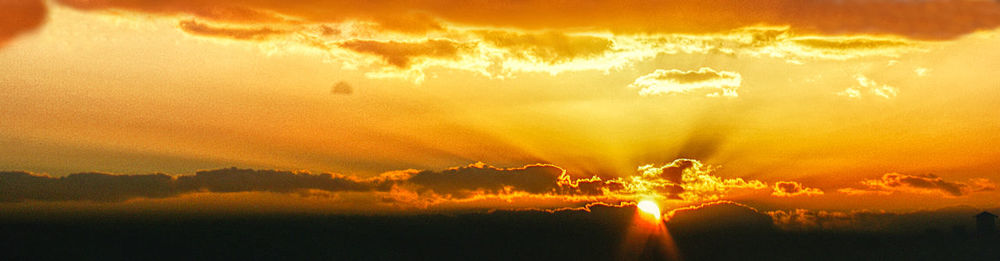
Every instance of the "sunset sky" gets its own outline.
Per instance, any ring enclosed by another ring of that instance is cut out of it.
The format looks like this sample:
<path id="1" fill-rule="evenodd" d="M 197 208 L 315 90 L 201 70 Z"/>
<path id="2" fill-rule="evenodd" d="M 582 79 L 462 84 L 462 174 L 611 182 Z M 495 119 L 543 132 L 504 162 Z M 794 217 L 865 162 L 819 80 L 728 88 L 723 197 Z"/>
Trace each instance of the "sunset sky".
<path id="1" fill-rule="evenodd" d="M 0 172 L 0 208 L 21 211 L 80 209 L 123 211 L 140 209 L 362 213 L 418 213 L 448 211 L 578 208 L 590 204 L 631 205 L 641 200 L 655 200 L 664 212 L 726 199 L 776 217 L 826 211 L 873 211 L 906 212 L 955 206 L 1000 207 L 1000 79 L 1000 2 L 931 0 L 593 1 L 490 1 L 148 0 L 0 0 Z"/>

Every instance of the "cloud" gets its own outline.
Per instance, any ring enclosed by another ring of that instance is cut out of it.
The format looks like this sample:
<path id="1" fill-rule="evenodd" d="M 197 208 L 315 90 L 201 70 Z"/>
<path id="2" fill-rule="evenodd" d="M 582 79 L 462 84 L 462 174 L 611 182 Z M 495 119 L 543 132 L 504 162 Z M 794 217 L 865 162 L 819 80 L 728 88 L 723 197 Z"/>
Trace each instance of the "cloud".
<path id="1" fill-rule="evenodd" d="M 0 190 L 4 191 L 0 196 L 0 202 L 17 202 L 29 200 L 52 201 L 82 200 L 87 201 L 121 201 L 133 198 L 158 198 L 174 196 L 178 193 L 174 179 L 170 176 L 162 174 L 140 175 L 114 175 L 99 173 L 85 173 L 73 174 L 60 178 L 56 178 L 24 172 L 0 172 Z"/>
<path id="2" fill-rule="evenodd" d="M 742 77 L 739 73 L 724 71 L 717 71 L 710 68 L 704 67 L 697 70 L 685 71 L 675 69 L 669 70 L 659 69 L 652 73 L 637 78 L 629 87 L 639 89 L 639 95 L 646 96 L 668 94 L 683 94 L 697 91 L 704 93 L 708 96 L 721 96 L 734 97 L 738 96 L 737 91 L 742 82 Z"/>
<path id="3" fill-rule="evenodd" d="M 415 42 L 393 41 L 361 40 L 350 40 L 339 43 L 338 46 L 355 52 L 373 55 L 379 57 L 387 64 L 400 68 L 409 68 L 416 59 L 422 58 L 457 59 L 460 52 L 467 47 L 459 43 L 450 40 L 438 39 L 431 39 L 429 40 Z"/>
<path id="4" fill-rule="evenodd" d="M 0 47 L 2 47 L 15 38 L 22 35 L 30 32 L 36 29 L 42 25 L 46 19 L 47 9 L 44 1 L 38 0 L 0 0 Z"/>
<path id="5" fill-rule="evenodd" d="M 769 188 L 763 181 L 720 177 L 715 174 L 716 167 L 690 159 L 679 159 L 661 166 L 647 165 L 639 167 L 637 173 L 622 177 L 579 177 L 558 166 L 549 164 L 535 164 L 511 168 L 500 168 L 481 163 L 441 170 L 403 170 L 386 172 L 377 176 L 365 178 L 340 174 L 230 168 L 198 171 L 192 175 L 149 174 L 145 175 L 120 175 L 101 173 L 81 173 L 58 177 L 22 172 L 0 172 L 0 202 L 47 201 L 79 201 L 118 202 L 144 198 L 150 199 L 180 197 L 188 194 L 235 193 L 253 193 L 257 192 L 298 195 L 304 197 L 320 196 L 335 198 L 342 193 L 350 193 L 355 200 L 363 200 L 404 208 L 427 208 L 433 206 L 456 207 L 503 204 L 512 206 L 516 200 L 521 207 L 547 206 L 556 207 L 585 203 L 623 204 L 649 199 L 676 204 L 689 204 L 724 199 L 738 190 L 756 191 Z"/>
<path id="6" fill-rule="evenodd" d="M 558 178 L 566 172 L 562 169 L 553 165 L 530 165 L 518 168 L 498 168 L 479 163 L 463 167 L 453 168 L 442 171 L 420 171 L 407 178 L 405 183 L 416 185 L 423 189 L 430 189 L 436 193 L 459 197 L 468 197 L 479 192 L 492 194 L 508 190 L 522 191 L 534 194 L 554 193 L 558 187 L 557 182 Z"/>
<path id="7" fill-rule="evenodd" d="M 424 9 L 428 3 L 398 3 L 384 12 L 373 12 L 386 6 L 340 2 L 284 1 L 234 2 L 223 3 L 193 0 L 167 1 L 127 1 L 115 0 L 97 1 L 61 0 L 64 5 L 86 10 L 112 10 L 112 14 L 127 11 L 155 14 L 177 19 L 177 29 L 194 36 L 223 38 L 256 42 L 269 51 L 314 49 L 343 64 L 344 68 L 369 70 L 365 75 L 370 78 L 400 78 L 422 84 L 427 70 L 439 68 L 472 72 L 486 77 L 499 79 L 513 77 L 519 72 L 539 72 L 553 74 L 565 72 L 592 70 L 610 72 L 665 54 L 703 54 L 777 58 L 796 63 L 818 60 L 842 60 L 873 56 L 896 57 L 903 53 L 922 50 L 920 42 L 893 36 L 877 35 L 818 35 L 811 31 L 782 24 L 769 26 L 757 23 L 710 32 L 691 32 L 683 30 L 652 31 L 633 35 L 630 30 L 610 31 L 604 28 L 587 26 L 564 30 L 554 27 L 480 26 L 467 24 Z M 737 84 L 712 91 L 705 87 L 706 94 L 735 96 Z"/>
<path id="8" fill-rule="evenodd" d="M 115 202 L 138 198 L 167 198 L 195 192 L 263 192 L 294 193 L 313 189 L 333 192 L 344 191 L 371 191 L 376 189 L 387 190 L 388 186 L 380 186 L 382 180 L 373 179 L 363 180 L 332 174 L 314 174 L 283 171 L 228 168 L 213 170 L 201 171 L 189 176 L 173 176 L 162 174 L 134 175 L 117 175 L 102 173 L 78 173 L 59 178 L 25 172 L 0 172 L 0 190 L 5 192 L 0 194 L 0 202 L 18 202 L 31 200 L 46 201 L 84 201 Z"/>
<path id="9" fill-rule="evenodd" d="M 651 164 L 638 167 L 640 175 L 631 177 L 629 183 L 631 190 L 641 193 L 647 193 L 652 192 L 672 198 L 691 202 L 716 200 L 720 199 L 734 189 L 763 189 L 768 186 L 763 182 L 758 180 L 745 180 L 741 178 L 723 178 L 714 175 L 715 167 L 704 164 L 696 160 L 688 159 L 678 159 L 668 164 L 658 167 Z"/>
<path id="10" fill-rule="evenodd" d="M 971 192 L 995 190 L 997 186 L 989 180 L 980 178 L 973 179 L 968 183 L 955 182 L 947 181 L 933 174 L 913 175 L 894 173 L 888 173 L 877 179 L 868 179 L 861 182 L 864 188 L 843 188 L 837 191 L 850 195 L 858 195 L 875 194 L 886 195 L 899 192 L 926 194 L 940 194 L 946 197 L 956 197 L 965 195 Z"/>
<path id="11" fill-rule="evenodd" d="M 812 188 L 806 187 L 800 183 L 793 181 L 779 181 L 774 184 L 773 191 L 772 195 L 779 197 L 791 197 L 804 195 L 809 196 L 818 195 L 822 195 L 825 193 L 821 190 L 816 188 Z"/>
<path id="12" fill-rule="evenodd" d="M 565 34 L 556 32 L 538 33 L 521 33 L 506 31 L 481 31 L 475 32 L 484 42 L 507 51 L 512 57 L 541 63 L 554 64 L 580 58 L 587 58 L 599 56 L 611 51 L 613 42 L 607 38 L 592 36 L 569 36 Z"/>
<path id="13" fill-rule="evenodd" d="M 769 211 L 765 213 L 770 215 L 778 227 L 784 230 L 795 231 L 814 231 L 818 230 L 835 231 L 861 231 L 887 233 L 896 232 L 924 232 L 928 229 L 951 230 L 957 228 L 962 228 L 973 222 L 973 216 L 984 210 L 965 206 L 961 206 L 930 210 L 925 210 L 909 212 L 890 212 L 879 210 L 863 210 L 841 211 L 816 210 L 802 209 Z"/>
<path id="14" fill-rule="evenodd" d="M 85 10 L 126 10 L 167 15 L 191 15 L 207 19 L 250 22 L 293 20 L 302 23 L 340 22 L 347 20 L 367 20 L 386 25 L 387 28 L 402 28 L 417 31 L 421 28 L 434 28 L 432 21 L 442 20 L 461 25 L 512 28 L 535 30 L 539 29 L 560 30 L 580 28 L 627 33 L 711 33 L 758 25 L 789 26 L 797 30 L 829 35 L 862 34 L 882 35 L 888 34 L 920 39 L 949 39 L 977 31 L 996 28 L 1000 23 L 1000 4 L 993 1 L 866 1 L 860 0 L 838 1 L 814 1 L 780 0 L 750 1 L 725 0 L 708 2 L 675 0 L 650 2 L 641 0 L 576 2 L 555 2 L 539 0 L 519 1 L 466 1 L 458 2 L 434 0 L 393 3 L 374 2 L 301 0 L 280 1 L 274 0 L 227 2 L 202 0 L 152 1 L 116 0 L 57 0 L 63 4 Z M 423 16 L 427 19 L 409 18 Z"/>
<path id="15" fill-rule="evenodd" d="M 341 81 L 337 83 L 331 88 L 331 93 L 334 94 L 345 95 L 349 95 L 353 93 L 353 87 L 345 82 Z"/>
<path id="16" fill-rule="evenodd" d="M 180 21 L 178 27 L 185 32 L 195 35 L 217 37 L 228 38 L 240 40 L 265 40 L 280 35 L 287 34 L 289 31 L 270 28 L 271 27 L 244 28 L 215 26 L 193 20 Z"/>
<path id="17" fill-rule="evenodd" d="M 859 74 L 854 76 L 859 85 L 848 88 L 836 94 L 850 98 L 859 98 L 863 96 L 863 91 L 866 91 L 872 94 L 887 99 L 895 98 L 899 92 L 898 88 L 884 84 L 880 84 L 864 75 Z"/>

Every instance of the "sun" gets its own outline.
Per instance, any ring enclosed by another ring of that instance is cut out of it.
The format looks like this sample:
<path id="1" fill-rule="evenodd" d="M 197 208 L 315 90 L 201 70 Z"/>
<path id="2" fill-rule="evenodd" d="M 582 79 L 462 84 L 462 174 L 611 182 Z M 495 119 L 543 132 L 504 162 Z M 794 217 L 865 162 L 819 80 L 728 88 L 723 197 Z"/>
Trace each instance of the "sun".
<path id="1" fill-rule="evenodd" d="M 660 209 L 656 203 L 650 200 L 643 200 L 637 203 L 637 205 L 638 209 L 645 213 L 652 215 L 659 219 L 661 214 Z"/>

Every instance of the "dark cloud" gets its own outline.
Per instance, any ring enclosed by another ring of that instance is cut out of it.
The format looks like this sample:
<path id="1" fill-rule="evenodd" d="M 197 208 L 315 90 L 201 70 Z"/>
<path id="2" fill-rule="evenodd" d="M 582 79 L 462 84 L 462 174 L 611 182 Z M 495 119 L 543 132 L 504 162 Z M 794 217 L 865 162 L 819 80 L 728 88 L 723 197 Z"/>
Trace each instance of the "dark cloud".
<path id="1" fill-rule="evenodd" d="M 439 194 L 445 194 L 458 197 L 467 197 L 482 191 L 489 193 L 494 193 L 506 190 L 522 191 L 536 194 L 555 193 L 558 188 L 557 182 L 560 176 L 564 174 L 564 170 L 553 165 L 530 165 L 519 168 L 498 168 L 479 163 L 467 166 L 449 169 L 442 171 L 422 171 L 415 174 L 406 180 L 408 184 L 413 184 L 425 189 L 429 189 Z"/>
<path id="2" fill-rule="evenodd" d="M 32 31 L 42 25 L 46 19 L 47 9 L 44 1 L 38 0 L 0 0 L 0 47 L 2 47 L 7 43 L 16 37 Z"/>
<path id="3" fill-rule="evenodd" d="M 467 198 L 479 195 L 496 195 L 513 192 L 524 192 L 534 194 L 571 195 L 600 195 L 609 190 L 621 190 L 625 186 L 619 181 L 602 181 L 598 178 L 574 180 L 562 169 L 553 165 L 536 164 L 517 168 L 498 168 L 478 163 L 467 166 L 448 169 L 441 171 L 405 171 L 389 172 L 373 178 L 361 178 L 328 173 L 316 174 L 301 172 L 231 168 L 199 171 L 192 175 L 173 176 L 162 174 L 134 175 L 119 175 L 100 173 L 81 173 L 60 177 L 53 177 L 25 172 L 0 172 L 0 202 L 17 202 L 30 200 L 49 201 L 90 201 L 113 202 L 139 198 L 162 198 L 197 192 L 212 192 L 216 193 L 247 192 L 297 193 L 309 190 L 315 190 L 331 192 L 354 191 L 378 191 L 403 190 L 421 193 L 432 192 L 437 195 L 417 195 L 429 197 L 443 196 L 456 199 Z"/>
<path id="4" fill-rule="evenodd" d="M 114 175 L 99 173 L 86 173 L 72 174 L 65 177 L 57 178 L 23 172 L 0 172 L 0 198 L 0 202 L 17 202 L 29 200 L 52 201 L 120 201 L 138 197 L 151 198 L 158 198 L 174 196 L 179 192 L 172 177 L 164 174 L 136 175 Z"/>
<path id="5" fill-rule="evenodd" d="M 968 183 L 947 181 L 933 174 L 920 174 L 914 175 L 895 173 L 888 173 L 877 179 L 870 179 L 860 182 L 866 187 L 862 188 L 843 188 L 838 191 L 851 195 L 874 194 L 888 194 L 896 192 L 903 192 L 931 194 L 941 194 L 947 197 L 955 197 L 962 196 L 975 191 L 994 190 L 997 186 L 990 181 L 982 178 L 973 179 Z"/>
<path id="6" fill-rule="evenodd" d="M 136 198 L 161 198 L 178 196 L 182 194 L 197 192 L 266 192 L 289 193 L 313 189 L 335 192 L 340 191 L 358 191 L 387 190 L 389 185 L 378 179 L 362 180 L 339 175 L 299 173 L 283 171 L 228 168 L 204 171 L 188 176 L 173 176 L 162 174 L 134 175 L 117 175 L 101 173 L 80 173 L 58 178 L 24 172 L 0 172 L 0 202 L 18 202 L 31 200 L 48 201 L 91 201 L 110 202 L 123 201 Z"/>
<path id="7" fill-rule="evenodd" d="M 772 195 L 780 197 L 791 197 L 803 195 L 811 196 L 814 195 L 822 195 L 825 193 L 821 190 L 816 188 L 810 188 L 805 186 L 798 182 L 792 181 L 779 181 L 774 184 L 773 191 Z"/>
<path id="8" fill-rule="evenodd" d="M 660 167 L 659 177 L 672 182 L 677 183 L 683 183 L 683 175 L 685 171 L 695 171 L 696 165 L 700 165 L 699 161 L 688 159 L 678 159 L 669 164 Z"/>
<path id="9" fill-rule="evenodd" d="M 210 25 L 193 20 L 186 20 L 180 22 L 178 26 L 180 29 L 190 34 L 196 35 L 216 37 L 236 39 L 239 40 L 265 40 L 278 35 L 287 34 L 288 31 L 274 29 L 268 27 L 246 28 L 236 28 Z"/>
<path id="10" fill-rule="evenodd" d="M 289 193 L 309 189 L 329 191 L 369 191 L 379 187 L 379 180 L 362 180 L 351 177 L 326 173 L 320 174 L 300 173 L 285 171 L 229 168 L 203 171 L 198 171 L 194 176 L 178 176 L 176 180 L 181 191 L 239 192 L 268 192 Z M 388 189 L 383 186 L 382 190 Z"/>
<path id="11" fill-rule="evenodd" d="M 331 88 L 331 93 L 334 94 L 345 95 L 349 95 L 353 93 L 353 87 L 345 82 L 341 81 L 337 83 Z"/>
<path id="12" fill-rule="evenodd" d="M 198 192 L 219 193 L 250 192 L 264 192 L 301 195 L 305 196 L 343 192 L 373 192 L 359 197 L 382 200 L 387 203 L 408 207 L 424 208 L 441 203 L 459 204 L 468 199 L 490 201 L 530 198 L 569 202 L 584 202 L 617 204 L 636 201 L 638 197 L 660 196 L 672 199 L 692 202 L 721 199 L 734 189 L 764 189 L 768 186 L 759 180 L 727 179 L 714 176 L 714 168 L 691 159 L 680 159 L 659 167 L 651 165 L 642 166 L 636 175 L 615 178 L 596 176 L 580 178 L 555 165 L 547 164 L 535 164 L 511 168 L 499 168 L 480 163 L 442 170 L 407 170 L 386 172 L 375 177 L 365 178 L 337 174 L 231 168 L 199 171 L 192 175 L 175 176 L 163 174 L 133 175 L 119 175 L 100 173 L 81 173 L 60 177 L 54 177 L 23 172 L 0 172 L 0 191 L 7 192 L 0 196 L 0 202 L 43 201 L 88 201 L 115 202 L 138 198 L 163 198 Z"/>
<path id="13" fill-rule="evenodd" d="M 908 212 L 891 212 L 875 210 L 834 211 L 801 209 L 770 211 L 766 213 L 773 218 L 776 225 L 784 230 L 795 231 L 815 231 L 819 230 L 834 231 L 860 231 L 890 233 L 905 232 L 923 232 L 929 229 L 937 229 L 941 231 L 947 231 L 957 227 L 972 229 L 974 224 L 974 216 L 984 210 L 966 206 L 959 206 L 939 209 Z"/>
<path id="14" fill-rule="evenodd" d="M 412 63 L 414 59 L 423 57 L 453 59 L 457 58 L 461 51 L 466 46 L 450 40 L 436 39 L 419 42 L 389 41 L 365 40 L 350 40 L 339 43 L 340 47 L 356 52 L 373 55 L 380 57 L 388 64 L 400 68 L 408 68 Z"/>

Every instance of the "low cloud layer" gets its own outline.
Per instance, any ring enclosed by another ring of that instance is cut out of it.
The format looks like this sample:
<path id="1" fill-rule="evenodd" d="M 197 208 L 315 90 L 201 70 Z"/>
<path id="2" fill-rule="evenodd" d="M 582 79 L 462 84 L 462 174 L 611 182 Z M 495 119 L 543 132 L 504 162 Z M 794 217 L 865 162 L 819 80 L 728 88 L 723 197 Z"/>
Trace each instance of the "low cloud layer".
<path id="1" fill-rule="evenodd" d="M 723 199 L 736 190 L 758 191 L 769 188 L 763 181 L 715 176 L 715 167 L 691 159 L 679 159 L 661 166 L 647 165 L 640 167 L 635 175 L 623 177 L 578 177 L 555 165 L 537 164 L 514 168 L 499 168 L 480 163 L 438 171 L 430 170 L 408 170 L 387 172 L 372 178 L 362 178 L 337 174 L 243 169 L 233 168 L 199 171 L 192 175 L 173 176 L 164 174 L 132 175 L 118 175 L 102 173 L 81 173 L 58 177 L 22 172 L 0 172 L 0 202 L 47 201 L 77 201 L 118 202 L 142 198 L 169 198 L 195 193 L 229 193 L 262 192 L 308 196 L 323 193 L 359 192 L 369 198 L 401 206 L 424 208 L 431 205 L 448 202 L 464 202 L 472 200 L 498 200 L 509 201 L 517 199 L 553 200 L 560 202 L 593 203 L 600 202 L 615 204 L 645 199 L 693 203 Z"/>
<path id="2" fill-rule="evenodd" d="M 895 173 L 888 173 L 877 179 L 870 179 L 860 182 L 865 187 L 859 188 L 844 188 L 837 191 L 851 195 L 879 194 L 884 195 L 900 192 L 905 193 L 934 194 L 938 194 L 948 197 L 957 197 L 966 195 L 972 192 L 996 190 L 997 186 L 989 180 L 980 178 L 968 180 L 970 182 L 958 182 L 948 181 L 940 177 L 933 174 L 918 174 L 914 175 Z"/>
<path id="3" fill-rule="evenodd" d="M 633 82 L 629 87 L 639 89 L 639 95 L 646 96 L 696 93 L 710 96 L 719 96 L 734 97 L 738 96 L 737 90 L 742 83 L 742 77 L 738 72 L 718 71 L 710 68 L 704 67 L 697 70 L 686 71 L 677 69 L 665 70 L 659 69 L 649 74 L 640 77 Z"/>
<path id="4" fill-rule="evenodd" d="M 966 206 L 961 206 L 931 210 L 925 210 L 909 212 L 892 212 L 872 210 L 835 211 L 802 209 L 767 211 L 767 215 L 771 216 L 777 226 L 782 229 L 792 231 L 815 231 L 819 230 L 832 231 L 877 232 L 895 232 L 924 233 L 932 229 L 940 232 L 973 233 L 974 225 L 974 216 L 985 210 Z M 997 209 L 990 209 L 986 211 L 997 213 Z"/>
<path id="5" fill-rule="evenodd" d="M 286 171 L 256 170 L 231 168 L 203 171 L 187 176 L 173 176 L 162 174 L 134 175 L 117 175 L 102 173 L 80 173 L 58 178 L 24 172 L 0 172 L 0 190 L 5 192 L 0 194 L 0 202 L 16 202 L 32 200 L 45 201 L 84 201 L 115 202 L 138 198 L 167 198 L 195 192 L 262 192 L 293 193 L 312 189 L 328 191 L 360 191 L 387 190 L 380 179 L 361 180 L 340 175 L 299 173 Z"/>

